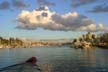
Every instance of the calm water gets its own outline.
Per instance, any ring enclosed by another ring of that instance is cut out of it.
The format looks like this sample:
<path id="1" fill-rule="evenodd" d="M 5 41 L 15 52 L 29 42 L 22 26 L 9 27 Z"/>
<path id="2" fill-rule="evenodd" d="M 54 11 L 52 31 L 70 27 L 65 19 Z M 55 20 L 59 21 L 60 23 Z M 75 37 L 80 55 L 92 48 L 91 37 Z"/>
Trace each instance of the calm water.
<path id="1" fill-rule="evenodd" d="M 36 56 L 38 60 L 38 63 L 37 64 L 39 65 L 43 72 L 108 72 L 108 50 L 106 49 L 93 48 L 91 49 L 77 49 L 66 47 L 38 47 L 36 48 L 24 48 L 8 49 L 0 49 L 0 68 L 4 67 L 18 63 L 24 62 L 26 60 L 32 56 Z"/>

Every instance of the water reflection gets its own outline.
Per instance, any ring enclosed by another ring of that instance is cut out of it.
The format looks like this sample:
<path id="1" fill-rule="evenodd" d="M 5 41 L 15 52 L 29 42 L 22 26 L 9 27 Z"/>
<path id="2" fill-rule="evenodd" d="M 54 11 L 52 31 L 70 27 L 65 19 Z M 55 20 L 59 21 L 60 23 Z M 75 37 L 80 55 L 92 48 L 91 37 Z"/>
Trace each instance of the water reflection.
<path id="1" fill-rule="evenodd" d="M 101 72 L 106 71 L 104 72 L 108 71 L 108 61 L 107 63 L 108 59 L 108 55 L 107 57 L 108 53 L 108 50 L 105 51 L 104 49 L 92 48 L 85 48 L 87 49 L 83 49 L 82 52 L 82 65 L 80 67 L 80 71 L 85 72 L 99 72 L 103 71 Z"/>
<path id="2" fill-rule="evenodd" d="M 83 64 L 80 64 L 80 71 L 85 72 L 97 72 L 95 71 L 96 63 L 95 50 L 94 48 L 86 48 L 82 50 L 82 57 L 81 55 L 82 59 L 81 61 L 83 61 L 81 63 Z"/>
<path id="3" fill-rule="evenodd" d="M 96 64 L 95 60 L 96 62 L 95 57 L 95 50 L 92 48 L 86 48 L 82 50 L 82 60 L 84 63 L 85 65 L 88 61 L 90 64 L 89 65 L 93 67 L 97 67 L 96 66 L 95 62 Z"/>

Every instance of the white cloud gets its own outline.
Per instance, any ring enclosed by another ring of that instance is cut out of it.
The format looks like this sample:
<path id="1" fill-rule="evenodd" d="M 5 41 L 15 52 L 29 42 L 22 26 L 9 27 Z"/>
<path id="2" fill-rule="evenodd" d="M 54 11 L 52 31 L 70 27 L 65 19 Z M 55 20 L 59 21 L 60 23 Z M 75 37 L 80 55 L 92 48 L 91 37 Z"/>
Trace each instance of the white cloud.
<path id="1" fill-rule="evenodd" d="M 104 31 L 102 32 L 108 31 L 108 26 L 105 27 L 104 25 L 100 23 L 101 24 L 95 25 L 97 24 L 89 24 L 91 25 L 81 27 L 82 32 L 83 31 L 93 32 Z"/>
<path id="2" fill-rule="evenodd" d="M 56 22 L 57 23 L 61 24 L 66 27 L 72 30 L 75 30 L 82 26 L 87 26 L 93 23 L 93 20 L 90 19 L 83 15 L 80 15 L 76 12 L 72 12 L 74 13 L 68 13 L 63 15 L 57 14 L 56 14 L 52 16 L 52 20 Z"/>
<path id="3" fill-rule="evenodd" d="M 31 30 L 35 29 L 40 28 L 51 30 L 66 31 L 73 31 L 77 30 L 84 31 L 92 31 L 103 30 L 103 26 L 104 25 L 100 24 L 97 26 L 95 25 L 92 19 L 90 19 L 87 17 L 83 15 L 81 15 L 76 12 L 71 13 L 71 12 L 64 14 L 62 14 L 62 15 L 55 12 L 51 12 L 46 5 L 45 7 L 41 7 L 38 9 L 34 10 L 30 12 L 31 11 L 26 11 L 24 10 L 19 14 L 17 18 L 18 24 L 17 28 Z"/>
<path id="4" fill-rule="evenodd" d="M 54 12 L 50 12 L 48 9 L 48 7 L 42 7 L 39 9 L 34 10 L 31 12 L 27 11 L 23 11 L 19 14 L 18 18 L 17 18 L 19 23 L 18 28 L 30 29 L 34 29 L 38 27 L 41 27 L 46 29 L 46 28 L 50 27 L 48 28 L 54 28 L 51 26 L 55 26 L 53 27 L 58 26 L 60 25 L 56 24 L 52 24 L 55 23 L 51 20 L 51 16 L 56 13 Z M 47 26 L 48 26 L 49 27 L 47 27 Z"/>

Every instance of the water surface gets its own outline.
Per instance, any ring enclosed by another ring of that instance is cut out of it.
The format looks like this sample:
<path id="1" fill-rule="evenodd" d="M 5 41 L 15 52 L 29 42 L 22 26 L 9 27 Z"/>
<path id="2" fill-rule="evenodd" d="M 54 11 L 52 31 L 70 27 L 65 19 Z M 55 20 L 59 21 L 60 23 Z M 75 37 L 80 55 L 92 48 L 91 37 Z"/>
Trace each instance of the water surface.
<path id="1" fill-rule="evenodd" d="M 85 49 L 77 49 L 61 46 L 63 47 L 44 47 L 28 48 L 20 48 L 4 49 L 0 49 L 0 68 L 4 67 L 18 63 L 24 62 L 26 60 L 32 56 L 36 56 L 38 60 L 38 63 L 37 64 L 39 65 L 43 72 L 108 72 L 108 50 L 106 49 L 93 48 Z"/>

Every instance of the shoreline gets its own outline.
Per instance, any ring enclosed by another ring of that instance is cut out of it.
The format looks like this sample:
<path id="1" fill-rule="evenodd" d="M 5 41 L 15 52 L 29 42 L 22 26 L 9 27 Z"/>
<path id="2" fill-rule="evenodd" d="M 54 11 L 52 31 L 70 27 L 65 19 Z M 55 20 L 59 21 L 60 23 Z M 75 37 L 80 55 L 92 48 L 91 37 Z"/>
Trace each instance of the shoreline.
<path id="1" fill-rule="evenodd" d="M 16 48 L 31 48 L 44 47 L 57 47 L 57 46 L 60 47 L 65 45 L 58 46 L 60 45 L 54 45 L 56 46 L 53 45 L 54 46 L 48 45 L 43 45 L 41 46 L 23 46 L 11 47 L 0 47 L 0 49 L 9 48 L 7 49 Z"/>

